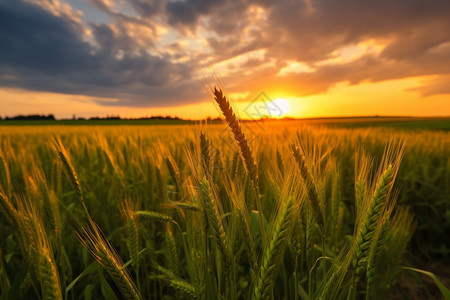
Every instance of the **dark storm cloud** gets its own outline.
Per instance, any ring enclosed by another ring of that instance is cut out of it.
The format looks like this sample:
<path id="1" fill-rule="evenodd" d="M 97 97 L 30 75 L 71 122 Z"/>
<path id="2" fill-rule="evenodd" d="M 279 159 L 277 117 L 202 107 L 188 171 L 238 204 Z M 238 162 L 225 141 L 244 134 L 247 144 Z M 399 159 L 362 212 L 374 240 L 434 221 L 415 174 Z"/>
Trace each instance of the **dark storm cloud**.
<path id="1" fill-rule="evenodd" d="M 283 85 L 283 81 L 297 84 L 299 86 L 309 85 L 301 93 L 308 91 L 312 93 L 323 92 L 336 83 L 346 81 L 354 84 L 365 80 L 378 81 L 416 76 L 450 73 L 448 51 L 435 51 L 450 41 L 450 1 L 440 0 L 431 2 L 422 0 L 372 1 L 347 0 L 339 1 L 318 0 L 312 1 L 288 0 L 279 1 L 224 1 L 221 5 L 209 6 L 208 11 L 207 28 L 216 34 L 207 39 L 210 47 L 214 50 L 214 63 L 259 49 L 266 49 L 265 60 L 274 60 L 276 66 L 283 66 L 287 60 L 304 62 L 311 65 L 334 57 L 336 50 L 372 39 L 385 44 L 385 48 L 379 55 L 366 55 L 354 61 L 328 66 L 316 66 L 317 72 L 287 76 L 278 80 L 271 69 L 267 77 L 255 76 L 258 80 L 270 82 L 274 85 Z M 254 16 L 250 12 L 255 6 L 263 8 L 267 11 L 267 19 L 255 23 L 251 21 Z M 205 13 L 194 10 L 198 14 L 190 15 L 188 25 L 192 28 L 199 28 L 200 16 Z M 189 2 L 174 2 L 178 5 L 188 5 Z M 235 74 L 239 75 L 241 71 L 237 70 Z M 251 65 L 242 64 L 244 68 Z M 243 36 L 244 30 L 248 34 Z"/>
<path id="2" fill-rule="evenodd" d="M 450 39 L 450 20 L 448 16 L 450 12 L 450 2 L 439 0 L 430 2 L 421 0 L 373 1 L 344 0 L 339 1 L 318 0 L 311 2 L 311 7 L 302 1 L 283 1 L 273 5 L 269 18 L 270 27 L 279 29 L 270 31 L 270 38 L 278 42 L 274 47 L 274 51 L 291 44 L 288 50 L 300 60 L 305 61 L 321 60 L 338 48 L 367 39 L 374 38 L 391 39 L 388 48 L 396 48 L 408 41 L 404 50 L 411 49 L 423 50 L 436 44 Z"/>
<path id="3" fill-rule="evenodd" d="M 450 1 L 423 1 L 419 0 L 377 1 L 365 1 L 351 0 L 337 1 L 318 0 L 309 2 L 303 1 L 281 1 L 271 7 L 266 26 L 267 40 L 273 41 L 267 49 L 266 58 L 274 58 L 278 60 L 290 59 L 312 64 L 331 58 L 335 50 L 372 39 L 384 42 L 387 47 L 378 55 L 365 55 L 353 61 L 336 65 L 318 66 L 316 72 L 288 76 L 285 80 L 303 87 L 298 93 L 306 94 L 322 92 L 337 83 L 346 81 L 355 84 L 364 81 L 378 81 L 416 76 L 440 74 L 450 74 L 450 52 L 448 47 L 450 40 Z M 274 82 L 279 80 L 272 78 Z"/>
<path id="4" fill-rule="evenodd" d="M 155 15 L 161 12 L 163 7 L 164 2 L 159 0 L 130 0 L 131 5 L 132 5 L 139 15 L 140 15 L 144 17 L 150 17 Z"/>
<path id="5" fill-rule="evenodd" d="M 224 62 L 238 56 L 264 50 L 263 56 L 250 56 L 240 61 L 230 61 L 227 83 L 239 90 L 251 87 L 258 89 L 257 85 L 294 89 L 298 95 L 322 93 L 340 81 L 355 84 L 365 81 L 379 81 L 417 76 L 432 75 L 436 76 L 415 90 L 423 95 L 449 93 L 450 59 L 450 1 L 442 0 L 427 1 L 421 0 L 371 1 L 349 0 L 336 1 L 322 0 L 239 1 L 197 0 L 172 1 L 132 0 L 128 2 L 134 13 L 120 11 L 120 5 L 113 5 L 114 1 L 88 0 L 112 19 L 110 24 L 80 22 L 63 14 L 58 14 L 33 3 L 47 0 L 0 0 L 0 86 L 115 98 L 114 105 L 142 106 L 173 105 L 198 101 L 204 94 L 193 74 L 205 59 L 210 63 Z M 323 63 L 336 57 L 336 50 L 368 41 L 373 40 L 384 45 L 384 49 L 375 53 L 364 53 L 359 57 L 338 63 Z M 287 65 L 288 61 L 302 62 L 313 68 L 314 72 L 277 76 L 282 67 Z M 168 40 L 167 46 L 158 45 L 162 25 L 181 41 Z M 206 41 L 201 49 L 188 47 L 182 39 L 201 37 Z"/>
<path id="6" fill-rule="evenodd" d="M 18 1 L 16 2 L 1 0 L 0 5 L 0 64 L 2 67 L 0 72 L 4 72 L 4 68 L 38 70 L 44 73 L 61 72 L 68 69 L 75 70 L 83 70 L 96 67 L 96 63 L 89 54 L 89 49 L 88 44 L 82 41 L 79 37 L 82 29 L 75 24 L 69 21 L 62 22 L 60 19 L 55 17 L 50 13 L 35 6 Z"/>
<path id="7" fill-rule="evenodd" d="M 166 7 L 167 15 L 169 24 L 174 26 L 185 27 L 195 30 L 199 22 L 201 16 L 208 14 L 212 8 L 216 8 L 227 1 L 215 0 L 186 0 L 184 1 L 171 1 L 167 2 Z"/>
<path id="8" fill-rule="evenodd" d="M 99 50 L 84 40 L 82 25 L 54 15 L 38 6 L 24 2 L 0 0 L 0 85 L 34 90 L 105 97 L 118 98 L 117 106 L 123 104 L 134 106 L 163 105 L 179 104 L 197 98 L 199 93 L 189 87 L 185 79 L 190 77 L 191 69 L 188 65 L 171 63 L 170 60 L 151 55 L 143 49 L 133 48 L 133 41 L 125 36 L 118 37 L 109 25 L 92 25 L 93 35 L 100 46 Z M 185 98 L 179 98 L 180 93 Z M 119 48 L 123 50 L 119 55 Z"/>

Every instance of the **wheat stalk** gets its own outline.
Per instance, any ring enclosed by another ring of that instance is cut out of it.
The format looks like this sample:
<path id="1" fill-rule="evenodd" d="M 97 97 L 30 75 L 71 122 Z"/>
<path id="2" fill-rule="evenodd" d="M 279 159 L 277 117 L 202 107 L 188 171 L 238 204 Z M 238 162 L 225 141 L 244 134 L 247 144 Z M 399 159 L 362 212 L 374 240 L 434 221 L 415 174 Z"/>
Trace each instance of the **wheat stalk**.
<path id="1" fill-rule="evenodd" d="M 306 187 L 308 194 L 307 198 L 312 212 L 314 216 L 315 220 L 323 232 L 324 230 L 324 214 L 319 198 L 319 194 L 315 186 L 314 181 L 310 172 L 307 167 L 305 158 L 303 154 L 301 154 L 299 148 L 293 145 L 291 147 L 294 158 L 297 163 L 303 181 Z"/>
<path id="2" fill-rule="evenodd" d="M 135 270 L 137 280 L 138 288 L 140 287 L 140 281 L 139 273 L 140 275 L 139 252 L 140 247 L 139 244 L 139 228 L 137 223 L 136 216 L 135 212 L 137 204 L 136 203 L 132 203 L 131 199 L 127 198 L 121 203 L 121 213 L 125 221 L 126 226 L 127 238 L 127 247 L 130 254 L 131 262 Z"/>
<path id="3" fill-rule="evenodd" d="M 280 260 L 284 253 L 284 249 L 287 243 L 287 240 L 292 223 L 296 210 L 294 206 L 294 198 L 289 198 L 283 208 L 276 220 L 272 236 L 267 248 L 265 248 L 262 262 L 259 273 L 253 293 L 253 300 L 266 299 L 271 297 L 273 287 L 274 283 L 279 260 Z"/>
<path id="4" fill-rule="evenodd" d="M 200 210 L 200 208 L 196 205 L 192 203 L 182 202 L 174 201 L 172 201 L 169 203 L 177 208 L 185 210 L 191 210 L 189 211 L 199 212 Z"/>
<path id="5" fill-rule="evenodd" d="M 219 106 L 223 114 L 228 125 L 232 131 L 240 149 L 241 155 L 244 161 L 245 166 L 257 195 L 256 196 L 256 202 L 257 208 L 259 212 L 259 222 L 263 246 L 267 245 L 266 244 L 266 236 L 264 228 L 263 213 L 262 208 L 261 201 L 259 197 L 259 187 L 258 170 L 251 150 L 237 118 L 228 100 L 223 94 L 222 90 L 214 88 L 213 92 L 215 101 Z"/>
<path id="6" fill-rule="evenodd" d="M 225 230 L 221 221 L 218 209 L 212 198 L 211 193 L 209 187 L 209 182 L 204 177 L 199 184 L 199 189 L 202 206 L 206 216 L 207 222 L 211 231 L 212 236 L 215 241 L 224 261 L 224 266 L 227 270 L 231 265 L 231 254 L 228 246 L 226 242 Z"/>
<path id="7" fill-rule="evenodd" d="M 374 282 L 376 268 L 378 263 L 377 257 L 378 259 L 384 240 L 388 227 L 389 221 L 388 223 L 387 217 L 384 217 L 379 226 L 374 236 L 372 245 L 369 251 L 367 261 L 367 267 L 366 276 L 367 280 L 366 299 L 368 300 L 370 299 L 371 289 Z"/>
<path id="8" fill-rule="evenodd" d="M 177 199 L 180 199 L 181 195 L 180 196 L 181 186 L 181 177 L 179 169 L 174 159 L 171 155 L 167 155 L 165 160 L 170 174 L 175 184 L 176 190 L 176 195 Z"/>
<path id="9" fill-rule="evenodd" d="M 210 159 L 211 161 L 210 154 L 210 147 L 209 142 L 206 136 L 203 132 L 201 132 L 200 137 L 200 144 L 201 158 L 200 158 L 203 169 L 205 173 L 205 174 L 209 174 L 210 170 Z"/>
<path id="10" fill-rule="evenodd" d="M 214 92 L 215 100 L 221 109 L 227 123 L 234 135 L 234 137 L 238 144 L 247 170 L 250 177 L 253 183 L 255 190 L 259 190 L 258 183 L 258 176 L 257 167 L 254 160 L 252 152 L 248 144 L 247 140 L 229 102 L 223 94 L 222 90 L 214 88 Z"/>
<path id="11" fill-rule="evenodd" d="M 12 225 L 14 228 L 17 224 L 17 216 L 18 212 L 17 211 L 12 204 L 7 196 L 0 187 L 0 210 L 3 214 L 7 220 L 11 227 Z"/>
<path id="12" fill-rule="evenodd" d="M 201 296 L 195 287 L 189 283 L 179 277 L 171 271 L 158 265 L 154 267 L 164 275 L 160 277 L 162 278 L 166 283 L 177 291 L 180 292 L 191 299 L 199 299 L 202 297 Z"/>
<path id="13" fill-rule="evenodd" d="M 48 239 L 43 222 L 39 207 L 37 202 L 33 202 L 21 197 L 16 197 L 17 207 L 17 212 L 16 219 L 19 231 L 19 235 L 27 258 L 31 264 L 33 273 L 39 279 L 42 292 L 42 298 L 46 300 L 60 299 L 62 300 L 62 296 L 58 272 L 55 262 L 52 248 Z"/>
<path id="14" fill-rule="evenodd" d="M 80 241 L 89 251 L 92 255 L 104 268 L 108 272 L 125 299 L 142 300 L 140 294 L 131 277 L 125 268 L 122 261 L 112 246 L 107 240 L 97 225 L 91 220 L 87 225 L 77 232 L 77 236 Z"/>
<path id="15" fill-rule="evenodd" d="M 61 291 L 57 269 L 54 261 L 52 255 L 46 251 L 45 251 L 40 253 L 39 267 L 39 271 L 42 290 L 42 296 L 44 300 L 61 300 L 63 299 Z M 41 247 L 41 252 L 43 249 Z"/>
<path id="16" fill-rule="evenodd" d="M 154 221 L 163 222 L 175 222 L 173 218 L 171 216 L 161 213 L 153 211 L 149 211 L 147 210 L 145 211 L 137 211 L 134 213 L 136 217 L 147 219 Z"/>
<path id="17" fill-rule="evenodd" d="M 2 151 L 0 147 L 0 175 L 1 173 L 0 180 L 0 188 L 4 188 L 6 190 L 6 194 L 11 197 L 12 185 L 11 176 L 8 164 Z"/>
<path id="18" fill-rule="evenodd" d="M 178 257 L 176 241 L 174 235 L 172 227 L 166 224 L 165 229 L 165 234 L 164 232 L 165 241 L 167 248 L 167 255 L 166 255 L 169 267 L 172 272 L 176 275 L 178 275 L 180 271 L 179 264 L 179 257 Z"/>
<path id="19" fill-rule="evenodd" d="M 76 173 L 72 163 L 69 155 L 61 140 L 59 138 L 53 141 L 53 150 L 57 153 L 64 168 L 64 171 L 73 187 L 75 188 L 75 192 L 83 207 L 86 214 L 88 218 L 90 218 L 88 210 L 86 205 L 84 201 L 83 192 L 81 185 L 78 179 L 77 173 Z"/>
<path id="20" fill-rule="evenodd" d="M 357 231 L 352 256 L 352 265 L 355 270 L 348 295 L 349 300 L 353 297 L 353 294 L 360 276 L 364 269 L 365 264 L 367 260 L 368 251 L 379 223 L 383 215 L 384 210 L 386 206 L 386 198 L 392 186 L 394 177 L 394 170 L 392 165 L 389 165 L 380 176 L 378 180 L 373 194 L 369 201 L 368 206 L 360 225 Z"/>

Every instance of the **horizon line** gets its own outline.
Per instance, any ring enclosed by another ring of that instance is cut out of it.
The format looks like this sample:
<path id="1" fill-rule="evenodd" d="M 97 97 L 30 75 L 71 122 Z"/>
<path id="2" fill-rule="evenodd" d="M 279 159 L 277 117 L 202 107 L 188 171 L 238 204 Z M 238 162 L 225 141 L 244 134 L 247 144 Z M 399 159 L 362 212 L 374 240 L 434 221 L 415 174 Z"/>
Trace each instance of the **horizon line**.
<path id="1" fill-rule="evenodd" d="M 129 117 L 111 116 L 101 117 L 97 116 L 89 117 L 67 118 L 57 118 L 52 114 L 43 115 L 35 114 L 22 115 L 21 114 L 14 116 L 0 116 L 0 121 L 75 121 L 116 121 L 120 120 L 127 121 L 138 121 L 153 120 L 157 119 L 162 120 L 174 120 L 195 122 L 196 121 L 214 121 L 223 120 L 223 117 L 217 117 L 213 118 L 210 116 L 200 119 L 181 118 L 181 117 L 168 115 L 164 116 L 158 115 L 147 117 L 149 116 L 141 117 Z M 405 115 L 384 115 L 374 114 L 374 115 L 334 116 L 303 117 L 293 117 L 289 116 L 280 118 L 276 118 L 264 117 L 251 119 L 247 118 L 239 118 L 239 120 L 247 122 L 272 121 L 284 121 L 330 119 L 351 119 L 384 118 L 393 118 L 398 119 L 402 118 L 409 119 L 437 119 L 435 118 L 443 119 L 450 118 L 450 115 L 443 116 L 439 115 L 429 116 Z M 32 117 L 42 117 L 42 119 L 32 119 Z M 53 119 L 45 119 L 50 117 Z"/>

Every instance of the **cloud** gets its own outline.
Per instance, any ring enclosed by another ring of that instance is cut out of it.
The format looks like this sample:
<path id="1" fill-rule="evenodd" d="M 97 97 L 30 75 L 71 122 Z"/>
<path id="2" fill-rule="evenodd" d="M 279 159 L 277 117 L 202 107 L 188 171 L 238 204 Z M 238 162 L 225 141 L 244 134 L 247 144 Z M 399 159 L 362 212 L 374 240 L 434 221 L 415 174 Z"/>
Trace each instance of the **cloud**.
<path id="1" fill-rule="evenodd" d="M 322 93 L 341 82 L 356 84 L 369 81 L 373 82 L 417 76 L 434 76 L 432 80 L 413 90 L 425 96 L 438 93 L 449 93 L 450 71 L 450 1 L 436 0 L 431 4 L 423 0 L 371 1 L 347 0 L 337 1 L 319 0 L 311 1 L 289 0 L 272 1 L 250 0 L 187 0 L 177 1 L 131 0 L 125 3 L 117 0 L 87 0 L 109 17 L 109 23 L 86 22 L 83 18 L 83 13 L 58 0 L 0 0 L 0 86 L 117 99 L 114 103 L 102 101 L 103 105 L 150 106 L 163 106 L 193 103 L 207 97 L 198 83 L 198 65 L 219 66 L 230 89 L 252 91 L 249 95 L 266 88 L 284 89 L 298 96 Z M 288 66 L 308 66 L 307 71 L 284 71 Z M 254 53 L 264 53 L 255 58 Z"/>
<path id="2" fill-rule="evenodd" d="M 191 30 L 196 30 L 198 25 L 200 21 L 200 17 L 209 14 L 212 8 L 222 5 L 226 1 L 214 0 L 187 0 L 183 1 L 169 1 L 166 3 L 166 7 L 168 23 L 173 26 L 180 28 L 188 28 Z"/>
<path id="3" fill-rule="evenodd" d="M 160 106 L 180 104 L 186 101 L 193 101 L 199 97 L 199 92 L 189 86 L 193 85 L 190 66 L 185 64 L 174 64 L 167 58 L 153 55 L 147 51 L 139 38 L 133 40 L 115 24 L 92 24 L 92 33 L 99 47 L 94 46 L 85 40 L 84 29 L 82 25 L 53 14 L 37 5 L 19 1 L 12 2 L 0 0 L 0 71 L 0 85 L 10 87 L 18 87 L 30 90 L 119 98 L 121 100 L 115 105 L 144 106 Z M 131 26 L 131 22 L 121 24 Z"/>
<path id="4" fill-rule="evenodd" d="M 450 75 L 444 75 L 446 76 L 441 76 L 428 79 L 428 80 L 424 81 L 422 85 L 418 87 L 409 89 L 409 91 L 419 92 L 422 96 L 426 97 L 435 95 L 444 94 L 450 94 L 450 84 L 449 86 L 450 79 Z"/>
<path id="5" fill-rule="evenodd" d="M 130 0 L 131 4 L 139 15 L 146 18 L 149 17 L 156 15 L 161 12 L 163 5 L 163 1 L 157 0 Z"/>
<path id="6" fill-rule="evenodd" d="M 262 76 L 249 77 L 246 84 L 255 86 L 257 81 L 264 87 L 271 86 L 287 89 L 301 95 L 307 95 L 324 92 L 341 81 L 356 84 L 366 81 L 373 82 L 417 76 L 443 74 L 450 74 L 450 53 L 449 49 L 450 41 L 450 1 L 436 1 L 431 5 L 424 1 L 363 1 L 351 0 L 337 1 L 317 0 L 312 2 L 292 1 L 263 2 L 262 6 L 267 14 L 266 21 L 260 27 L 258 42 L 254 46 L 264 47 L 266 51 L 265 60 L 274 59 L 280 68 L 284 67 L 288 61 L 307 65 L 312 67 L 315 71 L 298 74 L 289 74 L 281 78 L 274 77 L 272 71 Z M 342 59 L 341 63 L 333 65 L 322 64 L 323 62 L 332 59 L 338 49 L 350 48 L 368 41 L 374 41 L 382 45 L 382 51 L 374 51 L 368 47 L 365 52 L 360 53 L 353 59 Z M 449 84 L 448 77 L 442 77 L 443 82 Z M 237 21 L 231 17 L 230 22 Z M 220 38 L 226 40 L 226 36 Z"/>

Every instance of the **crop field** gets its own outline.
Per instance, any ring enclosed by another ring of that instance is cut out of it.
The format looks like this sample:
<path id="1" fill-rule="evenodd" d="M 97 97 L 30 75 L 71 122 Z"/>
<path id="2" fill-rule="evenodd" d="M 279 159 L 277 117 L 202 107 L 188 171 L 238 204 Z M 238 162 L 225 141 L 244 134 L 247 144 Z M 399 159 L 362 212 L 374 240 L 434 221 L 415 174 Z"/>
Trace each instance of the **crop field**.
<path id="1" fill-rule="evenodd" d="M 226 118 L 223 124 L 79 126 L 0 126 L 0 299 L 328 299 L 448 299 L 450 240 L 450 136 L 446 130 L 409 129 L 366 126 L 331 126 L 294 121 L 238 124 L 222 105 Z"/>

